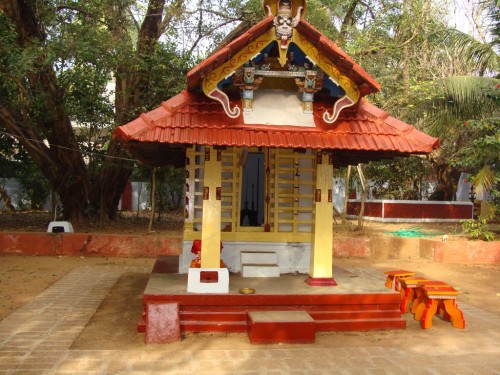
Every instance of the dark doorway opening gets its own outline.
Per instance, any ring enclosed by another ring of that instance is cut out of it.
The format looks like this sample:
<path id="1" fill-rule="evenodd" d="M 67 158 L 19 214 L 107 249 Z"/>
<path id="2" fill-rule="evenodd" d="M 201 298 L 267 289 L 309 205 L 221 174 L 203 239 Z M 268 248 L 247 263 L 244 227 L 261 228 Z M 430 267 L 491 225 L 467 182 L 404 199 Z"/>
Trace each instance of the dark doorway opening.
<path id="1" fill-rule="evenodd" d="M 264 153 L 250 152 L 246 158 L 246 162 L 243 168 L 242 185 L 241 199 L 240 226 L 262 226 L 264 219 L 264 177 L 265 173 L 264 168 Z"/>

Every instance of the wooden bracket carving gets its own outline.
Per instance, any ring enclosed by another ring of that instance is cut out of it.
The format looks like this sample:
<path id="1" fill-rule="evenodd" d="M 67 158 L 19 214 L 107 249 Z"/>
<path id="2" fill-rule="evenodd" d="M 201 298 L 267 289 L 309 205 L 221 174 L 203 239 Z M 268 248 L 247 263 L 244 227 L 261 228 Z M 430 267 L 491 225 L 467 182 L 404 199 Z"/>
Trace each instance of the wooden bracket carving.
<path id="1" fill-rule="evenodd" d="M 321 189 L 316 189 L 315 192 L 315 202 L 321 202 Z"/>

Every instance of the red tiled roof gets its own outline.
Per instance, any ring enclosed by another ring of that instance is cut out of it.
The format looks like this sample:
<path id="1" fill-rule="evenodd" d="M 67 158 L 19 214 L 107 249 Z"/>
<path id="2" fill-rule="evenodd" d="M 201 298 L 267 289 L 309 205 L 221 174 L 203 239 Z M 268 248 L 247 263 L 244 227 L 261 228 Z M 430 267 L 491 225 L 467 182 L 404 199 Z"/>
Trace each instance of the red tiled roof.
<path id="1" fill-rule="evenodd" d="M 310 42 L 316 46 L 321 53 L 334 63 L 341 73 L 345 75 L 355 82 L 359 89 L 362 96 L 380 91 L 380 85 L 333 42 L 327 38 L 302 18 L 296 27 L 296 30 L 307 38 Z M 244 47 L 255 40 L 273 26 L 274 17 L 270 16 L 263 20 L 199 64 L 187 74 L 188 90 L 196 89 L 201 83 L 202 79 L 215 69 L 229 60 Z"/>
<path id="2" fill-rule="evenodd" d="M 429 153 L 440 145 L 438 140 L 419 131 L 412 126 L 398 120 L 362 99 L 353 107 L 344 109 L 333 124 L 326 124 L 322 117 L 326 110 L 331 111 L 333 103 L 323 103 L 319 95 L 315 98 L 313 115 L 315 127 L 288 126 L 245 124 L 242 115 L 234 119 L 227 116 L 219 102 L 208 98 L 198 91 L 203 78 L 215 69 L 228 61 L 244 47 L 273 27 L 273 17 L 267 17 L 194 68 L 187 75 L 188 89 L 162 103 L 159 107 L 116 129 L 113 134 L 114 139 L 123 143 L 141 160 L 149 164 L 157 166 L 173 162 L 182 163 L 182 152 L 178 152 L 188 145 L 194 144 L 219 146 L 305 148 L 330 150 L 343 165 L 408 155 Z M 305 21 L 301 20 L 295 29 L 316 46 L 321 53 L 334 63 L 341 73 L 349 77 L 358 87 L 362 96 L 381 90 L 379 84 L 336 45 Z M 231 103 L 231 108 L 242 103 L 238 101 Z"/>
<path id="3" fill-rule="evenodd" d="M 242 115 L 235 119 L 228 118 L 219 103 L 201 94 L 185 91 L 162 103 L 159 107 L 116 129 L 113 134 L 113 138 L 124 143 L 158 144 L 179 146 L 192 144 L 225 146 L 301 148 L 324 149 L 363 154 L 369 153 L 372 159 L 401 155 L 429 153 L 439 145 L 439 140 L 423 133 L 411 126 L 390 116 L 385 112 L 362 99 L 358 106 L 344 110 L 333 125 L 326 124 L 321 117 L 327 107 L 315 102 L 314 111 L 315 128 L 310 128 L 295 126 L 277 126 L 244 124 Z M 136 144 L 136 153 L 140 146 Z"/>

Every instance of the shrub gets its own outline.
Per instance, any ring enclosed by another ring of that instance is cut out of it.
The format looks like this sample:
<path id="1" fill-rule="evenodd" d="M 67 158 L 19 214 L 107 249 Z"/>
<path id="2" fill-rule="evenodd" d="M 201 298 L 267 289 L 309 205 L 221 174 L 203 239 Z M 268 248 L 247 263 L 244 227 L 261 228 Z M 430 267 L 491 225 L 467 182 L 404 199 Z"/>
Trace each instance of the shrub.
<path id="1" fill-rule="evenodd" d="M 487 230 L 488 223 L 488 219 L 480 216 L 477 220 L 473 219 L 466 220 L 462 220 L 461 223 L 463 232 L 468 234 L 470 238 L 475 240 L 479 239 L 487 241 L 493 241 L 496 235 L 492 232 Z"/>

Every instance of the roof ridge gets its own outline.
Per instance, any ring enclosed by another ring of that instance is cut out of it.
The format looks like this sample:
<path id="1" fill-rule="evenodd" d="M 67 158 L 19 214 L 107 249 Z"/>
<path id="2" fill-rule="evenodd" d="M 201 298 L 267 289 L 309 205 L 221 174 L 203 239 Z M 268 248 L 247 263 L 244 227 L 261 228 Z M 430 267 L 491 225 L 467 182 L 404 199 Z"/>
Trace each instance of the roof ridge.
<path id="1" fill-rule="evenodd" d="M 173 114 L 178 111 L 178 110 L 183 108 L 190 103 L 192 98 L 188 91 L 184 89 L 181 92 L 174 96 L 166 100 L 161 102 L 161 107 L 165 108 L 169 113 Z"/>
<path id="2" fill-rule="evenodd" d="M 370 116 L 374 117 L 383 121 L 389 117 L 390 116 L 389 112 L 385 111 L 382 109 L 376 106 L 365 99 L 361 97 L 359 104 L 359 110 Z"/>
<path id="3" fill-rule="evenodd" d="M 148 113 L 142 113 L 138 116 L 147 124 L 148 127 L 154 126 L 155 124 L 154 120 L 151 119 L 147 114 Z"/>

